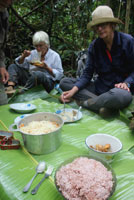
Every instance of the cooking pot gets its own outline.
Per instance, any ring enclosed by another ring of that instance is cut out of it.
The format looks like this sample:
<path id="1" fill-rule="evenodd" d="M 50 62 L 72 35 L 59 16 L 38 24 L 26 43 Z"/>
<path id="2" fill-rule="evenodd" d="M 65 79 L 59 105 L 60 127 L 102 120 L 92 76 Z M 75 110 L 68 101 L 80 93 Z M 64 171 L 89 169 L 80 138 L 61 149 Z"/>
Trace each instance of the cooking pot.
<path id="1" fill-rule="evenodd" d="M 61 136 L 61 130 L 64 123 L 61 117 L 58 115 L 54 113 L 44 112 L 40 113 L 35 113 L 25 117 L 25 118 L 22 119 L 16 124 L 13 124 L 9 127 L 10 132 L 11 131 L 19 131 L 21 134 L 23 139 L 24 145 L 29 152 L 35 154 L 47 154 L 56 150 L 61 144 L 62 139 Z M 42 120 L 55 122 L 59 124 L 59 128 L 58 128 L 54 131 L 50 132 L 46 134 L 42 134 L 42 133 L 35 135 L 37 134 L 29 134 L 24 132 L 20 130 L 20 125 L 23 124 L 26 126 L 31 122 L 34 121 L 44 121 Z M 17 126 L 17 129 L 13 128 L 15 127 L 15 125 Z"/>

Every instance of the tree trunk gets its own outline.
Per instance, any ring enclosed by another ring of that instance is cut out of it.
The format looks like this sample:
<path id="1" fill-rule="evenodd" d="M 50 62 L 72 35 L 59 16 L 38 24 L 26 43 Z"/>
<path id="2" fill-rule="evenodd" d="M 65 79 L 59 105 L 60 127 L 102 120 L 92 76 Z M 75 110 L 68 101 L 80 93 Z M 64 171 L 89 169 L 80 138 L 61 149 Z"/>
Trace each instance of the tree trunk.
<path id="1" fill-rule="evenodd" d="M 129 28 L 130 14 L 131 4 L 131 0 L 127 0 L 126 11 L 125 25 L 125 30 L 124 31 L 125 33 L 129 33 Z"/>
<path id="2" fill-rule="evenodd" d="M 118 12 L 118 18 L 120 18 L 120 13 L 122 4 L 121 0 L 120 2 Z"/>
<path id="3" fill-rule="evenodd" d="M 110 8 L 111 6 L 111 0 L 107 0 L 107 4 Z"/>

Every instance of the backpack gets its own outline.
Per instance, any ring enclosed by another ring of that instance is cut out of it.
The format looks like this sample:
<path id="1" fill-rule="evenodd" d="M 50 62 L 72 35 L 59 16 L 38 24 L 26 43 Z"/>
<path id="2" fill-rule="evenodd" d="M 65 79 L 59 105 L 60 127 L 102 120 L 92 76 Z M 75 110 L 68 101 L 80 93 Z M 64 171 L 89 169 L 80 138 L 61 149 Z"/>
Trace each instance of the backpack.
<path id="1" fill-rule="evenodd" d="M 81 76 L 83 73 L 84 68 L 85 70 L 88 55 L 88 50 L 82 50 L 84 51 L 80 51 L 78 54 L 78 56 L 76 60 L 78 68 L 77 66 L 77 69 L 76 74 L 76 78 L 82 77 Z M 94 82 L 97 78 L 99 76 L 95 73 L 94 73 L 91 81 Z"/>
<path id="2" fill-rule="evenodd" d="M 77 66 L 77 69 L 76 74 L 76 78 L 78 78 L 82 75 L 84 68 L 85 70 L 88 53 L 88 50 L 82 50 L 84 51 L 80 51 L 78 54 L 78 56 L 76 60 L 78 68 Z"/>

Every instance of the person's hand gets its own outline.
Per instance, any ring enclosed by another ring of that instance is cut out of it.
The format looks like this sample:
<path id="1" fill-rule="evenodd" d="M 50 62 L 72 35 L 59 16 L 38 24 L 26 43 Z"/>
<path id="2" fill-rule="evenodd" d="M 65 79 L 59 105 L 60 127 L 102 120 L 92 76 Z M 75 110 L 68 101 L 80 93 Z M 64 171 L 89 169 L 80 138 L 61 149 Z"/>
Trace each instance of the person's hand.
<path id="1" fill-rule="evenodd" d="M 63 92 L 63 94 L 62 94 L 60 99 L 61 99 L 62 102 L 70 102 L 71 100 L 71 99 L 78 90 L 78 89 L 75 85 L 71 90 Z"/>
<path id="2" fill-rule="evenodd" d="M 7 83 L 8 79 L 9 79 L 9 75 L 7 71 L 3 66 L 1 69 L 0 67 L 0 72 L 2 79 L 2 81 L 4 84 Z"/>
<path id="3" fill-rule="evenodd" d="M 130 90 L 127 85 L 126 83 L 117 83 L 119 84 L 115 84 L 116 89 L 117 88 L 120 88 L 126 90 L 130 92 Z"/>
<path id="4" fill-rule="evenodd" d="M 43 63 L 43 68 L 47 70 L 49 68 L 47 64 L 44 62 Z"/>
<path id="5" fill-rule="evenodd" d="M 69 91 L 63 92 L 60 98 L 60 99 L 63 103 L 66 102 L 67 102 L 67 103 L 71 101 L 71 97 L 72 97 L 70 90 L 71 91 L 70 89 Z"/>
<path id="6" fill-rule="evenodd" d="M 48 69 L 48 65 L 44 62 L 38 62 L 36 63 L 35 61 L 34 65 L 37 67 L 40 67 L 46 69 Z"/>
<path id="7" fill-rule="evenodd" d="M 18 64 L 22 64 L 24 62 L 25 58 L 31 54 L 31 51 L 27 50 L 24 50 L 24 51 L 21 56 L 18 62 L 20 63 Z"/>
<path id="8" fill-rule="evenodd" d="M 32 52 L 28 50 L 24 50 L 24 53 L 23 51 L 22 55 L 24 58 L 29 56 L 31 53 Z"/>

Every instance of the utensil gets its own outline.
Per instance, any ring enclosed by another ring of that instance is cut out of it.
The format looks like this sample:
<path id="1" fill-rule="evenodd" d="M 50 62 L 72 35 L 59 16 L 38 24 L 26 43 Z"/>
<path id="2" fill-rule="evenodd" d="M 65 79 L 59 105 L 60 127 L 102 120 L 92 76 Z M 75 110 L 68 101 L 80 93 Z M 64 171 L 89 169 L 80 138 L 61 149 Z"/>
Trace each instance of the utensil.
<path id="1" fill-rule="evenodd" d="M 61 116 L 65 124 L 66 123 L 72 123 L 77 121 L 81 119 L 82 117 L 82 112 L 79 110 L 78 118 L 77 116 L 78 110 L 77 109 L 67 108 L 66 107 L 65 112 L 64 114 L 64 109 L 58 110 L 57 109 L 56 113 Z M 74 117 L 73 112 L 76 112 L 76 114 Z M 72 116 L 69 115 L 72 113 Z"/>
<path id="2" fill-rule="evenodd" d="M 52 166 L 49 166 L 45 174 L 45 175 L 39 183 L 31 192 L 32 195 L 33 193 L 33 195 L 37 193 L 37 191 L 42 183 L 45 179 L 46 178 L 50 176 L 52 174 L 53 168 Z"/>
<path id="3" fill-rule="evenodd" d="M 80 111 L 82 107 L 80 106 L 77 113 L 76 119 L 78 120 Z"/>
<path id="4" fill-rule="evenodd" d="M 65 114 L 65 102 L 64 100 L 64 106 L 63 111 Z"/>
<path id="5" fill-rule="evenodd" d="M 9 128 L 10 132 L 12 129 L 13 133 L 15 131 L 19 131 L 21 134 L 23 139 L 24 145 L 29 152 L 35 154 L 41 155 L 42 154 L 47 154 L 54 151 L 60 146 L 62 141 L 62 137 L 61 133 L 62 127 L 64 123 L 62 118 L 58 114 L 47 112 L 44 112 L 40 113 L 35 113 L 25 117 L 22 119 L 16 124 L 11 124 Z M 23 132 L 20 128 L 21 124 L 24 124 L 24 126 L 27 126 L 30 122 L 35 121 L 42 121 L 44 120 L 54 122 L 56 122 L 60 126 L 55 130 L 45 134 L 39 133 L 41 134 L 30 134 Z"/>
<path id="6" fill-rule="evenodd" d="M 34 180 L 38 173 L 43 173 L 45 169 L 45 165 L 46 166 L 44 161 L 43 161 L 41 162 L 40 162 L 36 168 L 36 173 L 27 185 L 24 187 L 23 192 L 28 192 L 29 189 L 33 181 Z"/>

